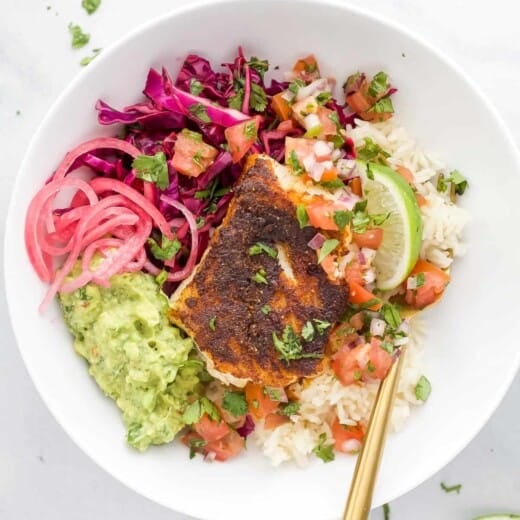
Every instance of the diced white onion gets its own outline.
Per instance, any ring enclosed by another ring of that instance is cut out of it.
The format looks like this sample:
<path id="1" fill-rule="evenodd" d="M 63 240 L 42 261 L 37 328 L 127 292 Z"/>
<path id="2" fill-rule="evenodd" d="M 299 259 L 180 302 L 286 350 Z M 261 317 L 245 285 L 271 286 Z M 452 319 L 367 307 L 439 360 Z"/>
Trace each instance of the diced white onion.
<path id="1" fill-rule="evenodd" d="M 310 172 L 316 162 L 314 157 L 313 154 L 309 154 L 304 158 L 302 162 L 304 169 L 308 172 Z"/>
<path id="2" fill-rule="evenodd" d="M 320 93 L 332 90 L 328 78 L 318 78 L 309 84 L 299 89 L 296 98 L 299 101 L 304 99 L 307 97 L 316 95 Z"/>
<path id="3" fill-rule="evenodd" d="M 357 439 L 350 439 L 345 441 L 344 441 L 341 446 L 341 451 L 345 453 L 351 454 L 355 454 L 359 452 L 361 447 L 361 442 Z"/>
<path id="4" fill-rule="evenodd" d="M 216 458 L 216 453 L 214 452 L 208 452 L 205 457 L 205 460 L 209 462 L 213 462 Z"/>
<path id="5" fill-rule="evenodd" d="M 328 158 L 331 154 L 331 148 L 327 142 L 321 140 L 317 140 L 314 145 L 313 148 L 314 153 L 317 159 L 319 159 Z"/>
<path id="6" fill-rule="evenodd" d="M 365 259 L 365 264 L 369 265 L 373 262 L 377 253 L 377 251 L 373 249 L 362 247 L 361 251 Z"/>
<path id="7" fill-rule="evenodd" d="M 350 252 L 345 255 L 339 259 L 338 265 L 338 269 L 343 273 L 345 270 L 348 264 L 353 261 L 355 254 L 352 252 Z"/>
<path id="8" fill-rule="evenodd" d="M 363 278 L 366 284 L 371 284 L 375 282 L 376 276 L 375 270 L 372 268 L 368 268 L 370 269 L 365 270 L 363 274 Z"/>
<path id="9" fill-rule="evenodd" d="M 333 150 L 331 157 L 333 161 L 335 161 L 339 160 L 343 157 L 344 153 L 344 151 L 339 149 L 334 149 L 336 150 Z"/>
<path id="10" fill-rule="evenodd" d="M 327 170 L 333 168 L 333 164 L 332 161 L 325 161 L 321 163 L 323 166 L 325 170 Z"/>
<path id="11" fill-rule="evenodd" d="M 417 289 L 417 278 L 414 276 L 410 276 L 407 280 L 406 286 L 408 290 L 413 290 Z"/>
<path id="12" fill-rule="evenodd" d="M 321 163 L 315 163 L 311 169 L 309 173 L 309 174 L 314 181 L 319 182 L 325 170 L 325 169 Z"/>
<path id="13" fill-rule="evenodd" d="M 407 344 L 409 341 L 409 337 L 405 336 L 405 337 L 395 339 L 394 342 L 393 342 L 395 346 L 401 346 Z"/>
<path id="14" fill-rule="evenodd" d="M 340 177 L 344 178 L 349 178 L 355 174 L 356 168 L 356 161 L 351 159 L 339 159 L 336 164 Z M 338 151 L 340 150 L 335 150 Z"/>
<path id="15" fill-rule="evenodd" d="M 309 114 L 304 117 L 304 126 L 307 131 L 311 130 L 321 125 L 321 123 L 319 117 L 315 114 Z"/>
<path id="16" fill-rule="evenodd" d="M 375 318 L 371 320 L 370 327 L 370 334 L 373 336 L 378 336 L 382 337 L 384 334 L 386 327 L 386 322 L 383 320 L 376 318 Z"/>

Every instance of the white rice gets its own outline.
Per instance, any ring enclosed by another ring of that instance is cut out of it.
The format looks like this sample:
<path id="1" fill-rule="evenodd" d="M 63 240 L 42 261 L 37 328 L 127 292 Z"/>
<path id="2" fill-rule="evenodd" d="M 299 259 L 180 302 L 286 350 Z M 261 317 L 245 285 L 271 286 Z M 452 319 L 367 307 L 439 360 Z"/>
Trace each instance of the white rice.
<path id="1" fill-rule="evenodd" d="M 452 256 L 463 254 L 465 248 L 461 242 L 461 233 L 469 218 L 467 212 L 451 203 L 448 194 L 439 194 L 436 189 L 436 178 L 441 173 L 446 173 L 444 165 L 421 150 L 403 127 L 399 126 L 394 118 L 382 123 L 371 123 L 358 120 L 356 128 L 347 127 L 347 132 L 357 147 L 363 146 L 365 138 L 369 137 L 390 154 L 389 163 L 394 166 L 403 165 L 414 174 L 416 191 L 424 196 L 429 203 L 421 208 L 424 226 L 421 256 L 442 268 L 448 268 L 452 261 Z M 291 459 L 301 466 L 307 463 L 314 447 L 318 444 L 320 434 L 325 433 L 329 442 L 333 442 L 329 425 L 336 415 L 342 424 L 367 423 L 378 386 L 378 382 L 343 386 L 330 370 L 316 378 L 299 392 L 301 405 L 298 415 L 291 416 L 290 422 L 272 430 L 265 430 L 259 423 L 252 437 L 275 466 Z M 414 407 L 423 404 L 415 398 L 415 387 L 419 379 L 424 373 L 422 365 L 421 339 L 424 334 L 420 318 L 414 317 L 411 323 L 410 336 L 393 411 L 390 428 L 395 432 L 401 430 Z"/>

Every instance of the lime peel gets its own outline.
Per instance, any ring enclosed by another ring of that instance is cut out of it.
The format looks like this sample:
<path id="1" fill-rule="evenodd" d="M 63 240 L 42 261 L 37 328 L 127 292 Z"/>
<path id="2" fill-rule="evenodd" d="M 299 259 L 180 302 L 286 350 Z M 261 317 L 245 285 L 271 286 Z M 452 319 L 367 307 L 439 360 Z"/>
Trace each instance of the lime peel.
<path id="1" fill-rule="evenodd" d="M 383 240 L 377 251 L 374 261 L 376 272 L 376 285 L 381 290 L 392 290 L 401 284 L 406 278 L 418 260 L 421 246 L 423 225 L 420 210 L 413 191 L 410 186 L 397 172 L 386 166 L 373 163 L 365 163 L 364 174 L 362 178 L 364 194 L 367 200 L 367 210 L 369 214 L 390 214 L 380 227 L 384 230 Z"/>

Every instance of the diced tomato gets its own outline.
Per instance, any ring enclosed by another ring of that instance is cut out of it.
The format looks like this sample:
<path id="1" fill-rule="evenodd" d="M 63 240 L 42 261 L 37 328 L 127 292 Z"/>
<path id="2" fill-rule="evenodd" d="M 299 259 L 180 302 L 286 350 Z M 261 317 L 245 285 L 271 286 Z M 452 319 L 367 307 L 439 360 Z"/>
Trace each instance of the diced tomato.
<path id="1" fill-rule="evenodd" d="M 298 160 L 300 165 L 303 166 L 303 162 L 305 158 L 314 154 L 314 143 L 316 142 L 310 139 L 302 138 L 286 137 L 285 142 L 285 164 L 291 164 L 292 157 L 294 152 Z"/>
<path id="2" fill-rule="evenodd" d="M 345 206 L 341 204 L 329 202 L 316 202 L 308 205 L 306 208 L 310 224 L 314 227 L 326 230 L 334 231 L 339 229 L 337 225 L 334 221 L 334 212 L 336 211 L 345 210 Z"/>
<path id="3" fill-rule="evenodd" d="M 371 347 L 369 351 L 369 363 L 367 363 L 365 374 L 366 378 L 381 380 L 386 377 L 393 363 L 393 359 L 391 355 L 381 347 L 382 342 L 380 339 L 372 337 L 370 342 Z"/>
<path id="4" fill-rule="evenodd" d="M 320 108 L 314 96 L 310 96 L 302 100 L 295 102 L 292 106 L 292 115 L 293 119 L 297 121 L 301 126 L 305 128 L 305 120 L 306 116 L 312 114 L 316 114 Z M 306 128 L 308 130 L 310 128 Z"/>
<path id="5" fill-rule="evenodd" d="M 419 193 L 415 193 L 415 197 L 419 207 L 422 207 L 429 204 L 426 198 L 420 194 Z"/>
<path id="6" fill-rule="evenodd" d="M 354 261 L 346 265 L 344 275 L 347 282 L 353 282 L 360 285 L 365 285 L 365 281 L 363 277 L 363 273 L 360 264 Z"/>
<path id="7" fill-rule="evenodd" d="M 277 130 L 281 130 L 280 131 L 289 133 L 294 131 L 298 129 L 298 127 L 296 123 L 291 119 L 280 122 L 277 128 Z"/>
<path id="8" fill-rule="evenodd" d="M 281 92 L 275 95 L 274 95 L 271 101 L 271 107 L 277 116 L 281 121 L 290 120 L 292 113 L 292 109 L 288 102 L 283 98 L 284 92 Z"/>
<path id="9" fill-rule="evenodd" d="M 332 367 L 337 377 L 345 387 L 361 380 L 380 379 L 384 379 L 392 365 L 393 361 L 392 356 L 387 352 L 381 348 L 381 341 L 373 338 L 370 343 L 363 344 L 351 349 L 347 346 L 338 351 L 333 357 Z"/>
<path id="10" fill-rule="evenodd" d="M 370 110 L 374 103 L 384 95 L 384 93 L 380 96 L 376 98 L 371 97 L 368 93 L 368 87 L 369 83 L 365 79 L 356 91 L 350 93 L 346 96 L 346 100 L 351 109 L 359 115 L 363 119 L 369 121 L 384 121 L 390 118 L 393 115 L 390 113 L 379 113 Z"/>
<path id="11" fill-rule="evenodd" d="M 336 279 L 336 255 L 332 255 L 328 254 L 322 261 L 320 265 L 327 274 L 330 279 L 332 280 Z"/>
<path id="12" fill-rule="evenodd" d="M 261 419 L 278 409 L 279 403 L 270 399 L 266 393 L 263 386 L 249 382 L 245 388 L 245 395 L 249 410 L 255 419 Z"/>
<path id="13" fill-rule="evenodd" d="M 353 329 L 352 325 L 348 322 L 342 322 L 337 326 L 333 329 L 329 337 L 329 344 L 333 352 L 337 352 L 339 350 L 343 347 L 357 340 L 359 336 Z"/>
<path id="14" fill-rule="evenodd" d="M 215 460 L 223 462 L 239 454 L 245 448 L 245 439 L 240 436 L 236 431 L 230 430 L 228 434 L 222 438 L 212 442 L 208 442 L 206 446 L 204 446 L 203 450 L 206 455 L 215 454 Z"/>
<path id="15" fill-rule="evenodd" d="M 294 64 L 293 69 L 295 76 L 307 82 L 309 82 L 320 77 L 320 73 L 318 64 L 315 56 L 312 54 L 300 59 Z"/>
<path id="16" fill-rule="evenodd" d="M 184 129 L 177 137 L 174 147 L 174 154 L 171 160 L 171 164 L 179 173 L 193 177 L 197 177 L 207 169 L 211 165 L 219 150 L 204 142 L 200 133 Z"/>
<path id="17" fill-rule="evenodd" d="M 259 126 L 260 122 L 259 118 L 255 117 L 224 129 L 224 134 L 229 147 L 233 163 L 239 162 L 246 154 L 257 139 Z"/>
<path id="18" fill-rule="evenodd" d="M 202 437 L 205 441 L 210 442 L 218 440 L 225 436 L 231 430 L 229 426 L 222 420 L 219 422 L 213 420 L 206 414 L 204 414 L 199 421 L 194 425 L 194 429 L 196 433 Z"/>
<path id="19" fill-rule="evenodd" d="M 359 424 L 354 426 L 341 424 L 338 418 L 335 419 L 331 426 L 332 433 L 335 443 L 335 450 L 343 453 L 354 454 L 359 451 L 365 435 L 363 427 Z"/>
<path id="20" fill-rule="evenodd" d="M 349 320 L 350 325 L 357 331 L 358 331 L 362 330 L 365 325 L 365 318 L 366 314 L 364 311 L 360 311 L 352 316 Z"/>
<path id="21" fill-rule="evenodd" d="M 350 108 L 359 115 L 366 112 L 371 108 L 371 104 L 363 94 L 358 90 L 346 96 L 346 101 Z"/>
<path id="22" fill-rule="evenodd" d="M 414 176 L 410 169 L 400 165 L 395 168 L 397 172 L 398 173 L 402 176 L 404 180 L 410 184 L 414 183 Z"/>
<path id="23" fill-rule="evenodd" d="M 353 241 L 361 248 L 378 249 L 383 239 L 383 229 L 379 228 L 376 228 L 367 230 L 363 233 L 353 233 L 352 236 Z"/>
<path id="24" fill-rule="evenodd" d="M 377 303 L 375 303 L 368 308 L 375 311 L 379 310 L 382 306 L 382 304 L 378 298 L 370 292 L 360 285 L 352 281 L 347 281 L 349 288 L 349 302 L 356 304 L 365 304 L 372 300 L 377 300 Z"/>
<path id="25" fill-rule="evenodd" d="M 406 291 L 405 299 L 408 304 L 420 309 L 435 302 L 440 296 L 450 281 L 450 276 L 435 265 L 423 260 L 419 260 L 408 277 L 415 277 L 421 274 L 424 276 L 424 283 L 415 289 L 410 289 Z"/>
<path id="26" fill-rule="evenodd" d="M 271 430 L 289 422 L 290 421 L 289 417 L 281 415 L 276 413 L 273 413 L 266 416 L 264 422 L 264 429 Z"/>
<path id="27" fill-rule="evenodd" d="M 356 177 L 350 181 L 350 186 L 352 193 L 360 197 L 362 197 L 362 186 L 361 181 L 359 177 Z"/>
<path id="28" fill-rule="evenodd" d="M 325 138 L 329 136 L 337 135 L 338 130 L 335 123 L 330 117 L 337 112 L 334 111 L 325 107 L 319 107 L 317 113 L 319 119 L 321 124 L 321 131 L 317 138 Z"/>
<path id="29" fill-rule="evenodd" d="M 320 181 L 323 182 L 329 182 L 337 179 L 338 177 L 338 170 L 334 167 L 331 168 L 326 170 L 322 173 L 322 175 Z"/>

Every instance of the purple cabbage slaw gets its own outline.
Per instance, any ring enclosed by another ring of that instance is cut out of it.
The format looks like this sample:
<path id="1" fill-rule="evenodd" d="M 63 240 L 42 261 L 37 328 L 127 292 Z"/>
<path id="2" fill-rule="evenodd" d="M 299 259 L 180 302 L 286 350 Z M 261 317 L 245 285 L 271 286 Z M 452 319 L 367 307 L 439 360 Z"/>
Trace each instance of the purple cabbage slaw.
<path id="1" fill-rule="evenodd" d="M 180 221 L 181 213 L 159 201 L 161 192 L 184 204 L 197 218 L 199 246 L 198 262 L 208 244 L 213 229 L 221 223 L 233 194 L 232 188 L 242 171 L 245 158 L 237 164 L 232 164 L 224 133 L 224 129 L 259 114 L 261 121 L 257 141 L 251 148 L 250 153 L 266 153 L 280 162 L 284 157 L 286 135 L 301 136 L 304 130 L 280 122 L 271 106 L 272 97 L 288 88 L 289 83 L 272 79 L 268 86 L 265 82 L 264 75 L 268 67 L 267 62 L 253 57 L 247 61 L 240 47 L 234 62 L 222 64 L 224 71 L 215 71 L 207 60 L 197 55 L 187 56 L 174 82 L 165 69 L 160 72 L 150 68 L 143 93 L 147 100 L 117 110 L 102 100 L 97 101 L 98 120 L 101 125 L 123 124 L 119 137 L 131 143 L 148 156 L 163 151 L 168 162 L 169 186 L 163 191 L 155 190 L 156 204 L 167 219 Z M 204 140 L 219 150 L 217 157 L 208 169 L 198 177 L 194 178 L 179 174 L 170 164 L 177 136 L 184 128 L 202 133 Z M 98 151 L 83 155 L 79 160 L 100 175 L 118 178 L 142 191 L 142 182 L 133 175 L 130 162 L 122 155 Z M 188 224 L 184 221 L 175 234 L 183 246 L 168 268 L 171 273 L 182 269 L 188 255 L 191 242 Z M 326 106 L 336 111 L 342 126 L 352 121 L 344 106 L 332 98 Z M 211 121 L 202 120 L 192 108 L 202 106 Z M 177 284 L 167 284 L 163 287 L 166 292 L 172 292 Z M 150 259 L 159 269 L 164 266 L 149 254 Z M 345 142 L 345 149 L 351 148 L 352 143 Z M 208 193 L 213 196 L 203 197 Z"/>

